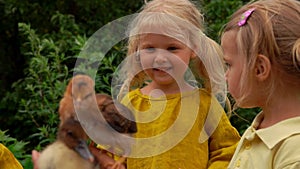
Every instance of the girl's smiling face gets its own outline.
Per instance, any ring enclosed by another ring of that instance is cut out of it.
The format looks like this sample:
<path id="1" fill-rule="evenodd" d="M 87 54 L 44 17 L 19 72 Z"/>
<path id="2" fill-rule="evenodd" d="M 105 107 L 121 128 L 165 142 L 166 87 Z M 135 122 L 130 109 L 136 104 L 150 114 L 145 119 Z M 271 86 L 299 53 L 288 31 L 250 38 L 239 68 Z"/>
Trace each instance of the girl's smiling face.
<path id="1" fill-rule="evenodd" d="M 142 65 L 143 69 L 148 75 L 156 85 L 171 85 L 179 83 L 184 82 L 184 74 L 188 67 L 190 59 L 195 56 L 194 52 L 187 46 L 183 43 L 176 39 L 164 35 L 148 33 L 150 34 L 141 35 L 139 48 L 141 65 Z"/>

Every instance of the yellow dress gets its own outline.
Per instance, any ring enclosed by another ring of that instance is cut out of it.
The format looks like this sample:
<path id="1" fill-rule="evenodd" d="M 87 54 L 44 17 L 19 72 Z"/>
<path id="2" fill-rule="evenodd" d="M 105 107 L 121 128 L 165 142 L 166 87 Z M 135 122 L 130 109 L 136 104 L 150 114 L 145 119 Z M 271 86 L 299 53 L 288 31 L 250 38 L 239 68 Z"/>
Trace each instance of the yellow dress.
<path id="1" fill-rule="evenodd" d="M 0 142 L 0 169 L 23 169 L 22 165 L 21 165 L 18 161 L 10 151 L 9 149 L 2 144 Z"/>
<path id="2" fill-rule="evenodd" d="M 130 156 L 127 160 L 127 169 L 190 169 L 224 169 L 228 166 L 240 137 L 236 129 L 232 127 L 223 109 L 214 97 L 211 97 L 209 93 L 202 89 L 198 89 L 181 94 L 172 94 L 163 96 L 159 98 L 153 98 L 142 94 L 139 89 L 135 89 L 122 99 L 122 103 L 133 111 L 135 115 L 137 123 L 138 131 L 135 135 L 136 141 L 133 145 L 132 151 Z"/>

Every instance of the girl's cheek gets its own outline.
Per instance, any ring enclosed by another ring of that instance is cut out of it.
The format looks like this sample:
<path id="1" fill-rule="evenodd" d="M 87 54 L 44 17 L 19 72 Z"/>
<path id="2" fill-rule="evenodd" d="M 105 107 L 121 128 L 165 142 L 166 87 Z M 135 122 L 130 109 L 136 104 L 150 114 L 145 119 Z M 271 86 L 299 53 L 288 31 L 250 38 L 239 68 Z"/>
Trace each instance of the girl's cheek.
<path id="1" fill-rule="evenodd" d="M 152 62 L 151 64 L 151 59 L 149 58 L 144 58 L 146 57 L 143 58 L 142 57 L 140 61 L 143 69 L 147 69 L 151 68 Z"/>

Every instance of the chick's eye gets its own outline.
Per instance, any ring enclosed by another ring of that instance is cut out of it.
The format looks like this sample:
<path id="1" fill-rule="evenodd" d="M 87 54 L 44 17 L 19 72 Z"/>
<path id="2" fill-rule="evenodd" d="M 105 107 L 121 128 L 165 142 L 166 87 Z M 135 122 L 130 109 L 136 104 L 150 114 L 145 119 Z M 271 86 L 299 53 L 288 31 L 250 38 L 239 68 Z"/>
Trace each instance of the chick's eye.
<path id="1" fill-rule="evenodd" d="M 67 130 L 66 134 L 67 132 L 67 135 L 72 136 L 73 136 L 73 132 L 71 130 Z"/>
<path id="2" fill-rule="evenodd" d="M 73 131 L 69 130 L 67 130 L 66 133 L 69 137 L 74 137 Z"/>

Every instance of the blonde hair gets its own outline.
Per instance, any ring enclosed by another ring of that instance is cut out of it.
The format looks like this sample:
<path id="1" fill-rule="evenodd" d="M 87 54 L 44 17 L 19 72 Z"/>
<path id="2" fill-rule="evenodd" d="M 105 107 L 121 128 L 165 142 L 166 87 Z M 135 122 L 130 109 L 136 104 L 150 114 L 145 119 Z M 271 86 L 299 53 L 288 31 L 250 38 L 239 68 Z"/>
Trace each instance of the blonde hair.
<path id="1" fill-rule="evenodd" d="M 234 13 L 229 21 L 224 28 L 223 33 L 230 31 L 236 31 L 236 42 L 239 52 L 242 56 L 246 56 L 246 59 L 240 82 L 242 97 L 237 98 L 237 102 L 240 102 L 247 97 L 250 92 L 249 87 L 251 88 L 253 81 L 248 73 L 254 70 L 256 60 L 258 55 L 261 54 L 269 58 L 272 65 L 271 79 L 269 85 L 265 88 L 269 88 L 269 95 L 274 92 L 278 86 L 274 85 L 281 83 L 299 84 L 300 80 L 300 11 L 300 2 L 293 0 L 260 0 L 255 2 L 251 2 L 247 4 Z M 245 25 L 241 26 L 237 25 L 243 13 L 254 7 L 254 11 L 247 20 Z M 282 79 L 280 83 L 277 79 Z"/>
<path id="2" fill-rule="evenodd" d="M 141 34 L 150 33 L 162 34 L 179 40 L 184 43 L 190 48 L 194 50 L 194 53 L 198 55 L 195 59 L 191 60 L 190 67 L 193 74 L 196 80 L 201 81 L 202 85 L 210 92 L 214 91 L 214 94 L 221 93 L 224 95 L 226 84 L 224 78 L 224 68 L 222 64 L 222 51 L 220 47 L 216 42 L 209 38 L 203 33 L 204 27 L 204 20 L 203 16 L 197 8 L 195 4 L 187 0 L 153 0 L 146 3 L 139 14 L 134 18 L 129 26 L 127 59 L 124 64 L 124 67 L 129 68 L 125 73 L 127 79 L 121 90 L 131 90 L 135 87 L 142 87 L 148 79 L 147 75 L 143 71 L 138 59 L 139 51 L 139 39 Z"/>

